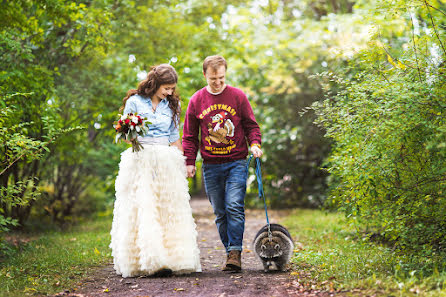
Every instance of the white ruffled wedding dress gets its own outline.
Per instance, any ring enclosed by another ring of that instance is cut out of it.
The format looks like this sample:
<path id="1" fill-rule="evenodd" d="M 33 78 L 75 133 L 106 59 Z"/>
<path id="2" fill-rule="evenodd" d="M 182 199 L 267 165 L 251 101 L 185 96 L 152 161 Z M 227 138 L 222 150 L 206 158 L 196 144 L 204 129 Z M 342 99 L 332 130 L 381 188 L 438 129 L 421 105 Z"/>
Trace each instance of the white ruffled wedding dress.
<path id="1" fill-rule="evenodd" d="M 122 153 L 118 176 L 115 183 L 116 195 L 111 233 L 111 247 L 115 271 L 124 277 L 130 277 L 144 275 L 151 275 L 164 269 L 170 269 L 175 274 L 181 274 L 201 271 L 196 227 L 189 202 L 190 198 L 188 191 L 185 162 L 182 154 L 177 148 L 164 145 L 147 145 L 139 152 L 133 153 L 131 147 Z"/>

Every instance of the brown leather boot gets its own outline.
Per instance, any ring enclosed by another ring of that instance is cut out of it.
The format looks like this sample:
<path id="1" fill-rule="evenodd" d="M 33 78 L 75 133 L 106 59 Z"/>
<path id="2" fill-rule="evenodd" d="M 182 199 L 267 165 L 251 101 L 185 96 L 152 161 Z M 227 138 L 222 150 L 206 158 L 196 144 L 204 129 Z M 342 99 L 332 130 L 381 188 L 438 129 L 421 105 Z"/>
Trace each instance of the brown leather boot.
<path id="1" fill-rule="evenodd" d="M 225 262 L 222 267 L 222 271 L 229 271 L 233 270 L 231 268 L 227 266 L 227 262 L 229 258 L 229 254 L 227 254 L 227 258 Z"/>
<path id="2" fill-rule="evenodd" d="M 223 271 L 240 271 L 241 269 L 241 251 L 235 250 L 233 250 L 229 252 L 225 266 L 223 267 Z"/>

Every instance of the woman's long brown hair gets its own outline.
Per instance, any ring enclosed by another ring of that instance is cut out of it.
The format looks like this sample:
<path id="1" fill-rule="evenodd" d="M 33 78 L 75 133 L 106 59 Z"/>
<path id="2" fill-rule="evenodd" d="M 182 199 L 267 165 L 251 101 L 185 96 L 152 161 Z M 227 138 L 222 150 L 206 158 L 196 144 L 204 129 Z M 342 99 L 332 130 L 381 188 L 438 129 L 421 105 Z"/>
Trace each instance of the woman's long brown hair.
<path id="1" fill-rule="evenodd" d="M 177 84 L 178 76 L 175 70 L 171 65 L 167 64 L 161 64 L 157 66 L 152 66 L 150 71 L 145 79 L 139 83 L 137 89 L 130 89 L 127 93 L 123 100 L 123 104 L 120 108 L 120 113 L 124 110 L 128 98 L 136 94 L 146 98 L 151 98 L 158 90 L 161 85 L 168 84 Z M 177 127 L 179 122 L 180 116 L 180 108 L 179 103 L 180 99 L 178 94 L 174 91 L 172 95 L 166 96 L 169 103 L 169 107 L 172 111 L 172 119 Z"/>

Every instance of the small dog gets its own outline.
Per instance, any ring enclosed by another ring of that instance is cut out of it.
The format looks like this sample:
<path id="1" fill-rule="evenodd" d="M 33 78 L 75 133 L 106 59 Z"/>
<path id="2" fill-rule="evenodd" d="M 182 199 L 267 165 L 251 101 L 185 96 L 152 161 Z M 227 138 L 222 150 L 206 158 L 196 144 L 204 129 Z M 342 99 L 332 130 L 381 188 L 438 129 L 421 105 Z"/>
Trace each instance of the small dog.
<path id="1" fill-rule="evenodd" d="M 263 226 L 255 237 L 253 244 L 254 248 L 256 254 L 262 262 L 265 272 L 268 272 L 273 265 L 275 265 L 277 270 L 283 271 L 287 271 L 287 265 L 293 253 L 294 245 L 290 234 L 286 228 L 278 224 L 270 224 L 271 236 L 270 238 L 268 234 L 268 225 Z"/>

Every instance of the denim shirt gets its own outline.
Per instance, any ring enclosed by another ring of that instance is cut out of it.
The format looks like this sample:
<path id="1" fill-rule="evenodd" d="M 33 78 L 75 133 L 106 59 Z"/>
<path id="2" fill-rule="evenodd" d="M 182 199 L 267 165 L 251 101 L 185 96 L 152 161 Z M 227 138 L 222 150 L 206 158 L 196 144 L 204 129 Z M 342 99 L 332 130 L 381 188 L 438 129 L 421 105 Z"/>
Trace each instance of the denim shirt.
<path id="1" fill-rule="evenodd" d="M 146 98 L 139 95 L 132 95 L 126 102 L 123 114 L 136 113 L 151 122 L 148 126 L 149 128 L 148 133 L 143 137 L 168 137 L 169 143 L 173 143 L 179 139 L 179 131 L 172 119 L 172 110 L 169 108 L 167 99 L 163 99 L 157 106 L 155 112 L 152 111 L 152 102 L 150 98 Z"/>

